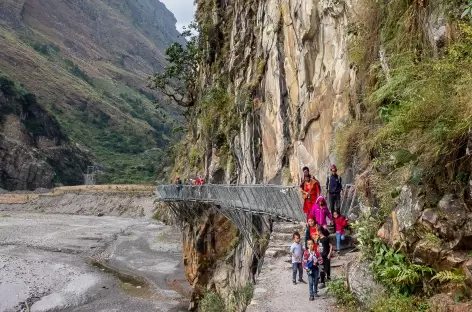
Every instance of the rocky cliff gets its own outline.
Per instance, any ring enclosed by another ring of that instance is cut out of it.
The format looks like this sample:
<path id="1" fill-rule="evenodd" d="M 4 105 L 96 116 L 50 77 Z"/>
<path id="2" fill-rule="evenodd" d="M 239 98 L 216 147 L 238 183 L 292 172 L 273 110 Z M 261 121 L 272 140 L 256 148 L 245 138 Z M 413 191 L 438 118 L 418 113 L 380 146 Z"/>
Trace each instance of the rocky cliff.
<path id="1" fill-rule="evenodd" d="M 253 295 L 253 284 L 262 264 L 262 257 L 268 245 L 270 226 L 268 220 L 260 216 L 252 216 L 234 211 L 223 211 L 219 206 L 187 202 L 159 206 L 155 216 L 167 223 L 176 222 L 182 229 L 182 242 L 183 260 L 187 280 L 193 289 L 189 311 L 243 311 L 250 302 Z M 246 232 L 242 231 L 238 225 L 246 225 Z"/>
<path id="2" fill-rule="evenodd" d="M 332 152 L 334 131 L 348 121 L 357 104 L 355 98 L 357 81 L 356 68 L 349 60 L 348 49 L 348 25 L 357 19 L 352 8 L 357 4 L 343 1 L 336 2 L 324 1 L 275 1 L 230 1 L 213 6 L 211 1 L 198 1 L 197 17 L 203 28 L 210 28 L 208 39 L 221 43 L 211 45 L 206 52 L 205 66 L 201 69 L 202 79 L 207 81 L 201 85 L 222 83 L 232 97 L 232 104 L 238 126 L 224 134 L 230 148 L 230 159 L 223 159 L 235 163 L 235 170 L 231 173 L 244 183 L 291 182 L 298 180 L 303 165 L 310 166 L 314 174 L 323 179 L 327 174 L 329 165 L 335 162 L 335 156 Z M 207 170 L 211 180 L 217 175 L 217 168 L 227 168 L 227 163 L 221 164 L 217 143 L 211 147 L 202 167 Z M 216 142 L 217 130 L 201 138 Z M 205 13 L 212 9 L 216 13 L 211 16 Z M 206 133 L 204 129 L 200 129 L 200 133 Z"/>
<path id="3" fill-rule="evenodd" d="M 102 178 L 103 182 L 129 182 L 154 181 L 156 174 L 166 166 L 165 151 L 168 144 L 179 136 L 172 131 L 174 119 L 179 120 L 180 112 L 171 106 L 166 110 L 155 108 L 155 102 L 161 100 L 160 95 L 147 88 L 147 77 L 155 72 L 161 71 L 165 63 L 165 49 L 174 42 L 182 40 L 175 26 L 176 20 L 161 2 L 144 0 L 134 1 L 97 0 L 75 1 L 29 0 L 0 0 L 0 73 L 22 84 L 31 92 L 36 94 L 39 102 L 56 118 L 71 139 L 87 147 L 107 172 Z"/>
<path id="4" fill-rule="evenodd" d="M 190 110 L 195 114 L 174 171 L 187 174 L 203 173 L 210 182 L 269 183 L 296 183 L 300 177 L 301 166 L 308 165 L 319 180 L 324 180 L 332 163 L 337 163 L 346 183 L 355 183 L 365 213 L 374 213 L 370 241 L 374 240 L 379 226 L 385 225 L 379 234 L 391 246 L 399 247 L 391 253 L 404 252 L 407 264 L 427 265 L 438 270 L 462 268 L 460 275 L 470 279 L 470 255 L 466 253 L 469 238 L 471 157 L 470 148 L 470 127 L 472 119 L 470 68 L 472 64 L 470 54 L 472 28 L 467 13 L 472 9 L 460 1 L 375 1 L 281 0 L 221 1 L 199 0 L 196 16 L 201 32 L 200 96 L 195 107 Z M 378 245 L 369 245 L 374 256 L 382 244 L 377 239 Z M 431 240 L 436 245 L 435 252 L 430 248 Z"/>
<path id="5" fill-rule="evenodd" d="M 83 180 L 83 175 L 92 163 L 89 155 L 69 141 L 67 137 L 62 131 L 56 119 L 48 114 L 37 102 L 34 94 L 23 91 L 10 80 L 0 77 L 0 188 L 9 190 L 24 189 L 33 190 L 37 188 L 51 188 L 53 183 L 80 184 Z"/>

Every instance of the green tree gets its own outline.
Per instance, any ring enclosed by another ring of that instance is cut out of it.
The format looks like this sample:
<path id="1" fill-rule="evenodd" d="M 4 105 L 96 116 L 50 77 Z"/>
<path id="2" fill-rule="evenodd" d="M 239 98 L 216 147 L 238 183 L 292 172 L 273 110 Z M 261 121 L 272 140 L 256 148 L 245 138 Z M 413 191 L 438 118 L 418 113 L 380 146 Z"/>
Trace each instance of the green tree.
<path id="1" fill-rule="evenodd" d="M 179 105 L 188 108 L 195 105 L 196 95 L 199 55 L 199 31 L 197 23 L 193 22 L 189 26 L 185 27 L 182 35 L 187 42 L 185 47 L 178 43 L 173 43 L 166 51 L 166 57 L 168 64 L 162 73 L 154 74 L 151 78 L 151 87 L 158 89 L 165 95 Z"/>

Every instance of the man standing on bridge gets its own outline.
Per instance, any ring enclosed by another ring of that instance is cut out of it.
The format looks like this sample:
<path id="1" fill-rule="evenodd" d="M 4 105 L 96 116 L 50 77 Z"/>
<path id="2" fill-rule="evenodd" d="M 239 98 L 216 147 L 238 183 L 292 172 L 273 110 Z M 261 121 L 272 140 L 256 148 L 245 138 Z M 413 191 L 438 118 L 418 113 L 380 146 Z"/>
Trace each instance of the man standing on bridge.
<path id="1" fill-rule="evenodd" d="M 337 168 L 334 163 L 331 167 L 331 175 L 327 177 L 326 187 L 328 195 L 329 207 L 331 211 L 331 214 L 340 209 L 340 204 L 341 194 L 343 190 L 342 182 L 342 178 L 337 174 Z"/>

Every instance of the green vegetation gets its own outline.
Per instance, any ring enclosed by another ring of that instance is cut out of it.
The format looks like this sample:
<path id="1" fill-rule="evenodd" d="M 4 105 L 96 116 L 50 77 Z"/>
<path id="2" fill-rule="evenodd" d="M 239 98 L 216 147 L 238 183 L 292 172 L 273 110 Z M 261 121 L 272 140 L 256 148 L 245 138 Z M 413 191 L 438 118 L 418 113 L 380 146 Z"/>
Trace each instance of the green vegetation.
<path id="1" fill-rule="evenodd" d="M 200 300 L 199 305 L 199 311 L 204 312 L 217 312 L 226 311 L 225 303 L 221 296 L 215 292 L 209 292 L 204 295 L 204 297 Z"/>
<path id="2" fill-rule="evenodd" d="M 74 142 L 90 152 L 95 162 L 102 166 L 103 172 L 96 180 L 100 183 L 155 183 L 156 179 L 163 179 L 172 163 L 172 158 L 169 152 L 169 145 L 182 137 L 182 131 L 172 131 L 179 126 L 181 111 L 171 105 L 164 109 L 160 107 L 156 109 L 156 102 L 161 101 L 158 94 L 147 89 L 141 77 L 132 69 L 125 70 L 119 65 L 120 57 L 116 57 L 116 63 L 108 62 L 105 58 L 99 61 L 81 58 L 83 50 L 72 54 L 69 49 L 61 49 L 39 30 L 33 29 L 20 32 L 0 26 L 2 42 L 2 52 L 7 56 L 13 56 L 18 66 L 10 67 L 6 59 L 0 60 L 0 74 L 22 83 L 36 94 L 39 104 L 55 116 L 65 134 Z M 28 72 L 29 65 L 33 63 L 36 70 Z M 128 60 L 122 57 L 123 63 Z"/>
<path id="3" fill-rule="evenodd" d="M 337 302 L 350 310 L 354 310 L 356 302 L 355 298 L 347 286 L 346 278 L 337 278 L 332 280 L 327 283 L 327 290 L 329 294 L 333 295 Z"/>
<path id="4" fill-rule="evenodd" d="M 246 285 L 232 289 L 228 297 L 226 302 L 220 295 L 215 292 L 207 292 L 204 296 L 199 303 L 199 311 L 206 312 L 232 312 L 243 311 L 253 298 L 254 287 L 251 283 L 246 284 Z"/>
<path id="5" fill-rule="evenodd" d="M 384 298 L 379 299 L 373 304 L 372 311 L 375 312 L 425 312 L 429 311 L 429 306 L 422 298 L 413 296 L 408 296 L 396 293 L 390 293 Z"/>
<path id="6" fill-rule="evenodd" d="M 43 55 L 49 56 L 52 52 L 59 53 L 60 51 L 60 47 L 55 44 L 52 43 L 48 44 L 38 43 L 34 43 L 32 46 L 34 50 Z"/>
<path id="7" fill-rule="evenodd" d="M 471 23 L 472 23 L 472 0 L 468 0 L 467 5 L 466 3 L 463 7 L 463 11 L 461 15 L 461 19 L 468 18 Z"/>
<path id="8" fill-rule="evenodd" d="M 249 283 L 246 284 L 246 285 L 233 289 L 230 298 L 229 307 L 228 312 L 232 312 L 243 311 L 250 303 L 253 297 L 254 289 L 254 288 L 253 284 Z"/>
<path id="9" fill-rule="evenodd" d="M 67 66 L 69 71 L 75 76 L 76 76 L 80 78 L 86 82 L 91 85 L 93 85 L 93 81 L 92 80 L 86 72 L 81 70 L 78 65 L 74 63 L 70 60 L 67 59 L 64 61 Z"/>
<path id="10" fill-rule="evenodd" d="M 465 150 L 469 128 L 472 123 L 472 74 L 472 28 L 470 23 L 464 23 L 466 15 L 471 13 L 469 4 L 462 8 L 463 2 L 459 1 L 447 2 L 435 0 L 421 6 L 409 1 L 377 2 L 367 0 L 362 3 L 361 13 L 367 17 L 357 24 L 350 25 L 349 30 L 353 35 L 350 44 L 350 55 L 360 68 L 359 76 L 362 81 L 362 95 L 363 109 L 362 116 L 344 127 L 336 135 L 335 148 L 341 167 L 352 164 L 354 157 L 362 169 L 372 165 L 370 194 L 363 197 L 372 205 L 380 206 L 383 216 L 388 215 L 395 206 L 398 189 L 406 184 L 429 185 L 436 189 L 450 190 L 462 187 L 465 180 L 463 174 L 466 163 Z M 423 17 L 440 6 L 445 6 L 451 27 L 450 42 L 440 47 L 432 47 L 423 26 L 426 22 Z M 385 51 L 386 58 L 378 60 L 380 49 Z"/>
<path id="11" fill-rule="evenodd" d="M 371 261 L 371 269 L 377 282 L 388 288 L 389 298 L 381 298 L 374 304 L 373 311 L 405 312 L 410 311 L 427 311 L 427 306 L 422 298 L 430 293 L 432 289 L 438 288 L 444 284 L 454 285 L 458 287 L 464 287 L 466 279 L 461 270 L 443 271 L 437 271 L 425 265 L 414 264 L 398 249 L 394 249 L 386 244 L 376 236 L 377 230 L 380 224 L 381 217 L 374 217 L 368 214 L 360 217 L 354 225 L 363 259 Z M 439 242 L 430 235 L 426 234 L 427 239 L 432 241 L 436 244 Z"/>
<path id="12" fill-rule="evenodd" d="M 157 73 L 152 78 L 153 87 L 158 89 L 178 104 L 184 107 L 194 107 L 197 96 L 197 82 L 199 54 L 199 36 L 195 34 L 200 32 L 196 23 L 192 23 L 182 32 L 182 36 L 187 39 L 187 43 L 185 47 L 178 43 L 173 43 L 166 51 L 166 58 L 169 63 L 165 68 L 163 73 Z"/>

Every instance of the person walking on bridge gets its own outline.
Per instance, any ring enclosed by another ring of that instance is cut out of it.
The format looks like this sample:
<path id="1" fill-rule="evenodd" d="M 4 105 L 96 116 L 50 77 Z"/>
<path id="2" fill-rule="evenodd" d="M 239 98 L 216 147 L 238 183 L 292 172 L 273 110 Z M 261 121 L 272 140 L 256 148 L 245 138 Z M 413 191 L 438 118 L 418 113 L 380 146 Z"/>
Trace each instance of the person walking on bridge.
<path id="1" fill-rule="evenodd" d="M 327 177 L 326 186 L 328 197 L 329 207 L 332 215 L 335 212 L 333 211 L 340 210 L 340 205 L 341 193 L 343 192 L 342 179 L 337 173 L 337 168 L 334 163 L 331 167 L 331 175 Z"/>
<path id="2" fill-rule="evenodd" d="M 320 183 L 315 179 L 308 173 L 305 173 L 304 177 L 304 181 L 300 184 L 300 188 L 304 198 L 304 204 L 303 209 L 304 213 L 308 216 L 314 204 L 316 199 L 317 199 L 321 192 L 321 190 Z"/>

